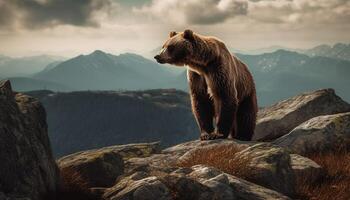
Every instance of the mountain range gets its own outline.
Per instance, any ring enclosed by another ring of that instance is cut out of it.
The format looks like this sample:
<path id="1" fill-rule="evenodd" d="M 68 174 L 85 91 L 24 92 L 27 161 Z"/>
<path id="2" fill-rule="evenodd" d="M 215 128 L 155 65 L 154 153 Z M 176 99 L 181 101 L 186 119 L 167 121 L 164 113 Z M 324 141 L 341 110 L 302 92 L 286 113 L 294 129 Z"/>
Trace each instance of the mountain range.
<path id="1" fill-rule="evenodd" d="M 230 47 L 229 50 L 234 53 L 237 54 L 254 55 L 258 55 L 266 53 L 271 53 L 281 49 L 291 51 L 298 51 L 297 49 L 289 48 L 277 45 L 272 46 L 263 48 L 262 48 L 246 50 L 243 50 Z"/>
<path id="2" fill-rule="evenodd" d="M 81 55 L 65 61 L 54 61 L 42 68 L 41 72 L 23 77 L 15 76 L 11 78 L 15 90 L 20 91 L 41 90 L 46 89 L 56 91 L 101 90 L 137 90 L 167 88 L 174 88 L 188 91 L 188 87 L 185 68 L 172 67 L 158 64 L 153 61 L 138 55 L 129 53 L 117 55 L 114 55 L 97 50 L 92 53 L 87 55 Z M 259 101 L 259 106 L 265 106 L 301 92 L 323 88 L 333 87 L 345 100 L 350 100 L 350 94 L 347 87 L 350 83 L 348 77 L 350 74 L 350 63 L 347 59 L 346 48 L 350 45 L 339 44 L 332 47 L 318 47 L 303 53 L 286 50 L 279 50 L 272 52 L 255 55 L 240 54 L 236 54 L 241 60 L 247 64 L 254 76 L 256 82 Z M 325 54 L 329 56 L 319 56 L 317 55 L 327 51 L 334 51 L 334 53 Z M 343 55 L 340 59 L 334 55 Z M 3 56 L 0 60 L 7 60 Z M 176 69 L 176 72 L 168 69 Z M 324 49 L 324 51 L 316 50 L 318 49 Z M 0 74 L 2 78 L 7 77 Z"/>
<path id="3" fill-rule="evenodd" d="M 311 57 L 319 56 L 332 58 L 337 59 L 346 60 L 350 61 L 350 44 L 338 43 L 337 44 L 331 45 L 324 45 L 326 44 L 316 46 L 312 48 L 307 49 L 295 48 L 291 48 L 280 46 L 272 46 L 264 48 L 255 49 L 249 50 L 243 50 L 232 48 L 230 48 L 231 51 L 238 54 L 253 55 L 258 55 L 266 53 L 272 53 L 279 50 L 284 50 L 297 52 L 303 54 L 305 54 Z"/>
<path id="4" fill-rule="evenodd" d="M 259 103 L 262 107 L 302 92 L 314 90 L 322 88 L 335 88 L 338 94 L 345 99 L 350 101 L 350 93 L 348 87 L 350 84 L 350 79 L 348 78 L 350 74 L 350 62 L 348 61 L 318 56 L 312 57 L 299 53 L 282 50 L 271 53 L 267 53 L 259 55 L 244 55 L 238 54 L 237 56 L 248 65 L 255 79 L 257 90 Z"/>
<path id="5" fill-rule="evenodd" d="M 310 56 L 320 56 L 333 58 L 338 59 L 346 60 L 350 61 L 350 44 L 346 44 L 338 43 L 332 46 L 328 45 L 320 45 L 310 49 L 302 51 L 299 52 L 304 53 Z"/>

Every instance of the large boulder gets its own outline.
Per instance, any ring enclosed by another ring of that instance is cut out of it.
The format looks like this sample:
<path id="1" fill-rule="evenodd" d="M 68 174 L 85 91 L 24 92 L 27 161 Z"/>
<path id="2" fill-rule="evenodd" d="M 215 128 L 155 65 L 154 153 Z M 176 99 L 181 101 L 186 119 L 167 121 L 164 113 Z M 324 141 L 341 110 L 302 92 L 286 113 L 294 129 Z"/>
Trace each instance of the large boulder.
<path id="1" fill-rule="evenodd" d="M 54 195 L 59 186 L 59 172 L 52 154 L 47 131 L 46 116 L 45 110 L 38 100 L 22 94 L 12 92 L 10 81 L 0 82 L 0 156 L 1 160 L 0 169 L 0 193 L 10 197 L 27 198 L 34 200 L 40 200 L 47 196 Z"/>
<path id="2" fill-rule="evenodd" d="M 292 168 L 291 164 L 291 160 L 290 156 L 288 152 L 282 148 L 266 143 L 260 143 L 247 148 L 239 152 L 234 155 L 238 158 L 249 158 L 249 165 L 247 170 L 253 171 L 248 179 L 248 180 L 252 182 L 274 190 L 289 196 L 295 194 L 295 175 Z"/>
<path id="3" fill-rule="evenodd" d="M 107 190 L 103 198 L 107 200 L 123 200 L 132 199 L 139 200 L 137 199 L 148 200 L 152 200 L 156 199 L 163 200 L 171 200 L 171 194 L 169 190 L 164 183 L 161 182 L 158 177 L 154 176 L 150 176 L 139 180 L 133 180 L 132 178 L 124 179 L 123 182 L 118 184 L 111 188 Z"/>
<path id="4" fill-rule="evenodd" d="M 147 157 L 154 154 L 159 153 L 161 152 L 161 148 L 159 142 L 154 142 L 150 143 L 137 143 L 133 144 L 117 145 L 105 147 L 97 149 L 93 149 L 79 152 L 65 156 L 58 160 L 62 160 L 62 158 L 74 157 L 78 157 L 81 155 L 89 153 L 93 154 L 97 152 L 104 152 L 108 151 L 109 152 L 113 152 L 118 154 L 125 160 L 136 157 L 140 158 Z"/>
<path id="5" fill-rule="evenodd" d="M 103 187 L 112 186 L 119 175 L 123 174 L 124 166 L 123 160 L 121 156 L 116 153 L 112 151 L 100 150 L 93 151 L 81 152 L 77 154 L 69 155 L 58 160 L 59 167 L 62 172 L 67 171 L 73 171 L 77 173 L 87 182 L 89 187 Z"/>
<path id="6" fill-rule="evenodd" d="M 327 115 L 346 112 L 350 111 L 350 105 L 336 95 L 333 89 L 324 89 L 308 93 L 305 93 L 280 102 L 270 107 L 266 107 L 259 111 L 258 116 L 257 124 L 253 138 L 253 140 L 266 141 L 275 139 L 288 133 L 294 128 L 303 122 L 315 117 L 322 115 Z"/>
<path id="7" fill-rule="evenodd" d="M 308 158 L 301 156 L 297 154 L 290 154 L 291 160 L 291 165 L 297 180 L 299 179 L 300 180 L 307 178 L 308 178 L 309 181 L 317 181 L 320 176 L 323 175 L 323 171 L 322 167 L 312 160 Z"/>
<path id="8" fill-rule="evenodd" d="M 215 168 L 202 165 L 196 165 L 191 168 L 193 171 L 187 175 L 193 180 L 195 180 L 203 185 L 208 187 L 207 194 L 208 199 L 227 199 L 248 200 L 252 200 L 277 199 L 275 200 L 289 199 L 289 198 L 280 193 L 255 184 L 242 179 L 220 171 Z M 212 195 L 208 195 L 208 191 L 212 191 Z"/>
<path id="9" fill-rule="evenodd" d="M 340 148 L 350 148 L 350 112 L 332 115 L 319 116 L 311 119 L 305 122 L 298 126 L 289 133 L 278 139 L 273 143 L 279 146 L 283 147 L 289 150 L 294 153 L 301 154 L 305 154 L 321 152 L 325 152 L 333 150 L 337 150 Z"/>

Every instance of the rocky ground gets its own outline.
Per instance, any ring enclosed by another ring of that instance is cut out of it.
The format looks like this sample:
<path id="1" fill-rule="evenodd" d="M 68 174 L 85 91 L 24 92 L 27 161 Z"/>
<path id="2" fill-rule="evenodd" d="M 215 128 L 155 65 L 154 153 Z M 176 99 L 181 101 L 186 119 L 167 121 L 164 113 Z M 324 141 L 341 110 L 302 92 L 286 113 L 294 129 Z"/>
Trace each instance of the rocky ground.
<path id="1" fill-rule="evenodd" d="M 165 149 L 160 149 L 159 143 L 133 144 L 114 146 L 80 152 L 63 157 L 56 161 L 62 176 L 57 180 L 54 161 L 53 163 L 45 128 L 37 129 L 32 128 L 36 126 L 34 120 L 13 121 L 9 120 L 24 115 L 15 110 L 34 105 L 32 101 L 18 101 L 19 97 L 29 99 L 18 94 L 13 95 L 8 81 L 0 86 L 0 102 L 12 102 L 11 110 L 15 111 L 5 118 L 1 118 L 1 131 L 0 144 L 5 144 L 13 149 L 9 150 L 0 145 L 0 153 L 2 160 L 12 154 L 18 159 L 5 159 L 6 163 L 0 165 L 0 200 L 11 199 L 30 199 L 37 200 L 48 194 L 55 195 L 60 199 L 150 200 L 159 199 L 163 200 L 182 199 L 194 200 L 229 199 L 249 200 L 292 199 L 306 199 L 300 197 L 298 181 L 306 177 L 309 183 L 317 183 L 326 171 L 325 167 L 307 157 L 311 154 L 333 152 L 340 148 L 347 150 L 350 146 L 350 105 L 338 97 L 333 90 L 329 89 L 305 93 L 265 108 L 259 112 L 259 117 L 256 133 L 254 137 L 255 141 L 243 142 L 235 140 L 191 141 Z M 37 138 L 26 141 L 27 146 L 20 141 L 31 135 L 25 131 L 31 129 L 35 133 L 39 133 Z M 16 138 L 12 141 L 8 141 L 2 136 L 3 132 Z M 45 117 L 43 114 L 38 120 L 38 124 L 45 125 Z M 26 174 L 13 174 L 22 168 L 26 168 Z M 4 112 L 10 112 L 2 106 L 0 112 L 2 117 Z M 44 145 L 43 149 L 37 150 L 36 145 Z M 11 190 L 15 181 L 16 189 Z M 29 177 L 27 181 L 17 181 Z M 350 197 L 345 192 L 344 199 Z M 23 126 L 30 128 L 12 128 Z M 55 186 L 59 189 L 54 190 Z"/>

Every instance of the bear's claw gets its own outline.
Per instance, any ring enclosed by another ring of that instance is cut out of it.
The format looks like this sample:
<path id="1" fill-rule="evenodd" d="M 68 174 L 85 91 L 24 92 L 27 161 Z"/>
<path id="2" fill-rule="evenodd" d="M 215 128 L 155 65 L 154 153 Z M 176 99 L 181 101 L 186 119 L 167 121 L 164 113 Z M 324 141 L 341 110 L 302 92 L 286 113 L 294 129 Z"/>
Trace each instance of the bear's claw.
<path id="1" fill-rule="evenodd" d="M 206 133 L 201 133 L 200 138 L 200 140 L 209 140 L 210 138 L 210 134 Z"/>
<path id="2" fill-rule="evenodd" d="M 225 139 L 226 138 L 223 134 L 217 133 L 214 133 L 210 134 L 209 140 L 221 139 Z"/>

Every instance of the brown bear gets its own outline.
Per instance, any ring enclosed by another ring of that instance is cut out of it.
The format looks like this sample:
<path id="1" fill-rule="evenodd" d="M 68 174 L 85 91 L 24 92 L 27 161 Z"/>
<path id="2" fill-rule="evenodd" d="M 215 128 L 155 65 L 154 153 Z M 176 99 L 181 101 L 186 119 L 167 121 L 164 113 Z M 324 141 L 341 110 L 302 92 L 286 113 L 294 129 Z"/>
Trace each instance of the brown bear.
<path id="1" fill-rule="evenodd" d="M 204 140 L 226 138 L 230 135 L 234 138 L 241 140 L 251 140 L 256 125 L 257 109 L 258 111 L 255 86 L 253 78 L 246 65 L 236 57 L 232 55 L 222 41 L 214 37 L 209 37 L 200 35 L 190 30 L 185 30 L 183 33 L 171 32 L 170 37 L 164 44 L 160 53 L 154 57 L 159 64 L 167 63 L 179 66 L 188 66 L 187 74 L 189 83 L 192 108 L 194 114 L 201 132 L 200 138 Z"/>

